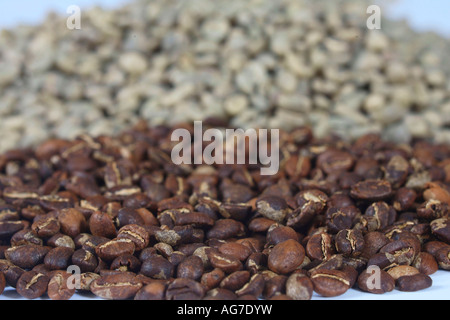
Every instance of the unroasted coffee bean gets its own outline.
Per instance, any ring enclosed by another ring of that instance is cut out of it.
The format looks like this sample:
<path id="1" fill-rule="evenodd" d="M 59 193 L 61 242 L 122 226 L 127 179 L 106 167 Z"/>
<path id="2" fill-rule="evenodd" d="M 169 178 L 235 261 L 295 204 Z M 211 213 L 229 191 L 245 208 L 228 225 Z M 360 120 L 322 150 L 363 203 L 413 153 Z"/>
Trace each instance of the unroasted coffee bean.
<path id="1" fill-rule="evenodd" d="M 360 200 L 365 200 L 376 201 L 383 200 L 389 198 L 392 194 L 392 188 L 390 182 L 386 180 L 378 180 L 371 179 L 359 182 L 354 186 L 351 189 L 350 195 L 354 198 Z"/>
<path id="2" fill-rule="evenodd" d="M 177 267 L 177 277 L 180 278 L 187 278 L 199 281 L 202 275 L 204 270 L 203 263 L 202 259 L 197 256 L 193 255 L 185 258 Z"/>
<path id="3" fill-rule="evenodd" d="M 363 291 L 375 294 L 382 294 L 393 291 L 395 287 L 395 280 L 385 271 L 372 267 L 365 270 L 359 275 L 357 283 L 359 288 Z"/>
<path id="4" fill-rule="evenodd" d="M 70 273 L 61 272 L 55 274 L 50 280 L 48 284 L 47 294 L 51 300 L 68 300 L 74 295 L 76 290 L 75 287 L 69 287 L 68 284 Z"/>
<path id="5" fill-rule="evenodd" d="M 42 296 L 47 290 L 49 279 L 46 275 L 35 271 L 29 271 L 22 274 L 20 278 L 18 279 L 16 289 L 19 294 L 24 297 L 28 299 L 34 299 Z"/>
<path id="6" fill-rule="evenodd" d="M 166 296 L 168 300 L 199 300 L 203 298 L 205 294 L 204 288 L 197 282 L 191 279 L 183 278 L 178 278 L 171 282 L 168 286 L 166 292 Z"/>
<path id="7" fill-rule="evenodd" d="M 135 250 L 135 245 L 131 240 L 127 239 L 121 239 L 117 238 L 107 242 L 100 245 L 95 248 L 95 252 L 97 256 L 106 261 L 111 261 L 120 256 L 124 254 L 133 254 Z"/>
<path id="8" fill-rule="evenodd" d="M 45 257 L 44 262 L 45 265 L 52 270 L 65 270 L 70 264 L 72 256 L 74 252 L 74 250 L 70 248 L 64 247 L 58 247 L 50 250 Z"/>
<path id="9" fill-rule="evenodd" d="M 314 286 L 312 281 L 306 276 L 302 274 L 298 273 L 294 273 L 286 280 L 286 295 L 294 300 L 311 300 L 313 292 Z"/>
<path id="10" fill-rule="evenodd" d="M 364 238 L 362 234 L 359 230 L 354 230 L 348 229 L 346 230 L 342 230 L 337 233 L 335 240 L 335 244 L 337 252 L 342 254 L 348 256 L 356 257 L 360 255 L 364 247 Z"/>
<path id="11" fill-rule="evenodd" d="M 412 265 L 413 266 L 419 270 L 419 272 L 428 275 L 434 274 L 438 269 L 439 267 L 437 262 L 435 258 L 430 254 L 426 252 L 419 252 L 414 261 Z"/>
<path id="12" fill-rule="evenodd" d="M 23 245 L 25 246 L 13 247 L 8 249 L 5 253 L 5 257 L 15 265 L 21 268 L 26 269 L 31 269 L 35 266 L 39 264 L 43 263 L 46 254 L 50 251 L 49 247 L 40 246 L 36 245 Z"/>
<path id="13" fill-rule="evenodd" d="M 90 288 L 91 292 L 100 297 L 105 299 L 120 300 L 127 299 L 135 296 L 137 292 L 141 289 L 142 283 L 138 281 L 135 275 L 130 273 L 124 272 L 120 272 L 122 273 L 107 275 L 103 276 L 95 280 L 90 284 Z"/>
<path id="14" fill-rule="evenodd" d="M 400 277 L 401 278 L 397 279 L 396 283 L 398 290 L 402 291 L 413 292 L 423 290 L 428 288 L 432 286 L 432 279 L 428 276 L 424 274 L 418 273 L 418 274 Z"/>
<path id="15" fill-rule="evenodd" d="M 135 297 L 134 300 L 164 300 L 165 297 L 166 283 L 161 281 L 152 281 L 152 282 L 144 286 L 137 292 Z"/>
<path id="16" fill-rule="evenodd" d="M 163 257 L 158 255 L 151 256 L 142 263 L 140 271 L 143 275 L 156 279 L 161 279 L 165 280 L 171 278 L 174 272 L 174 268 L 173 264 Z"/>
<path id="17" fill-rule="evenodd" d="M 289 239 L 274 246 L 270 252 L 268 258 L 268 265 L 269 269 L 277 273 L 282 274 L 286 274 L 293 271 L 301 265 L 305 257 L 305 251 L 302 245 L 295 240 Z"/>
<path id="18" fill-rule="evenodd" d="M 84 249 L 77 249 L 72 255 L 72 263 L 80 268 L 81 272 L 84 273 L 91 272 L 95 271 L 98 265 L 98 260 L 96 256 L 92 253 L 91 252 Z"/>
<path id="19" fill-rule="evenodd" d="M 333 297 L 341 295 L 345 293 L 350 287 L 350 282 L 345 273 L 341 271 L 337 270 L 318 270 L 311 275 L 310 278 L 312 280 L 314 287 L 314 291 L 322 296 L 327 297 Z"/>
<path id="20" fill-rule="evenodd" d="M 325 233 L 319 233 L 312 236 L 308 241 L 306 247 L 306 253 L 310 259 L 315 260 L 325 261 L 329 259 L 334 253 L 333 242 L 330 234 Z"/>

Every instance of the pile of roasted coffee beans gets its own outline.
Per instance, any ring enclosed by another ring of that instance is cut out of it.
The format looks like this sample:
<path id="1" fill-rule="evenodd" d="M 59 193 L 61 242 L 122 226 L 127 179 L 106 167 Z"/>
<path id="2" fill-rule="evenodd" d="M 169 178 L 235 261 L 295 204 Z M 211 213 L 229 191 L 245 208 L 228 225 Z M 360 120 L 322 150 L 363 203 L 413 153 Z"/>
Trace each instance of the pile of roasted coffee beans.
<path id="1" fill-rule="evenodd" d="M 312 299 L 313 292 L 326 297 L 342 295 L 351 288 L 377 294 L 393 291 L 418 291 L 432 286 L 430 275 L 439 269 L 450 270 L 450 146 L 417 141 L 409 145 L 398 145 L 383 141 L 377 135 L 366 135 L 351 143 L 332 138 L 320 140 L 314 138 L 309 128 L 299 128 L 288 132 L 280 131 L 280 171 L 274 176 L 261 175 L 259 165 L 175 165 L 171 160 L 173 127 L 138 125 L 116 136 L 80 136 L 73 140 L 51 139 L 32 149 L 11 150 L 0 155 L 0 292 L 10 285 L 24 298 L 70 299 L 75 293 L 90 292 L 105 299 L 222 299 Z M 192 131 L 192 125 L 182 125 Z"/>

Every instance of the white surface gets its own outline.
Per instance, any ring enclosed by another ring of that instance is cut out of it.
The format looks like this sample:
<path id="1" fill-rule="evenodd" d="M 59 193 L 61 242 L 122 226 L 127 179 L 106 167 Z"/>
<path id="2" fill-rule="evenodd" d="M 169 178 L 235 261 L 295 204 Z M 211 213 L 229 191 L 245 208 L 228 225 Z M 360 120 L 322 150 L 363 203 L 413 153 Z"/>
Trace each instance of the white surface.
<path id="1" fill-rule="evenodd" d="M 396 290 L 385 294 L 379 295 L 366 293 L 352 288 L 343 295 L 332 298 L 325 298 L 314 293 L 312 300 L 450 300 L 450 272 L 440 270 L 432 275 L 433 285 L 428 289 L 416 292 L 403 292 Z M 22 297 L 12 288 L 8 287 L 2 295 L 0 295 L 0 300 L 27 300 Z M 77 294 L 72 297 L 71 300 L 103 300 L 90 293 L 81 294 Z M 35 300 L 49 300 L 48 296 L 45 296 Z"/>

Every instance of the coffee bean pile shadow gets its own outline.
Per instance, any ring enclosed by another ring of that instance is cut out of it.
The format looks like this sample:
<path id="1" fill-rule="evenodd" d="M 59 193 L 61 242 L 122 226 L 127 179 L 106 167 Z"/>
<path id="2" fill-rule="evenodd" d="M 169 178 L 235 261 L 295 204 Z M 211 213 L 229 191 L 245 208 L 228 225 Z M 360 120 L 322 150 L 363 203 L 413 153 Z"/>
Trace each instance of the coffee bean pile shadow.
<path id="1" fill-rule="evenodd" d="M 116 136 L 80 136 L 73 140 L 51 139 L 31 149 L 17 149 L 0 154 L 0 293 L 9 285 L 25 298 L 69 299 L 77 292 L 88 292 L 105 299 L 167 300 L 190 299 L 282 299 L 309 300 L 314 293 L 326 297 L 340 296 L 352 288 L 380 295 L 393 290 L 416 291 L 432 286 L 431 275 L 439 269 L 450 270 L 450 146 L 418 142 L 407 146 L 383 141 L 378 135 L 366 135 L 351 143 L 334 138 L 317 139 L 306 126 L 290 131 L 280 131 L 280 171 L 275 175 L 261 176 L 260 165 L 174 165 L 169 155 L 175 143 L 171 141 L 172 130 L 182 127 L 193 132 L 193 125 L 149 127 L 142 123 Z M 69 270 L 79 270 L 77 279 Z"/>
<path id="2" fill-rule="evenodd" d="M 426 138 L 450 144 L 450 40 L 432 33 L 417 33 L 405 21 L 390 21 L 386 15 L 387 9 L 381 8 L 381 30 L 367 29 L 369 0 L 264 0 L 260 1 L 227 0 L 135 0 L 117 9 L 81 8 L 80 30 L 67 28 L 68 14 L 50 14 L 40 25 L 20 26 L 0 32 L 0 137 L 0 153 L 12 148 L 33 146 L 52 137 L 73 139 L 80 134 L 117 134 L 144 118 L 152 125 L 176 123 L 217 117 L 231 122 L 233 126 L 244 128 L 292 128 L 310 125 L 318 138 L 337 133 L 344 139 L 354 139 L 368 133 L 378 133 L 386 140 L 407 143 L 416 138 Z"/>

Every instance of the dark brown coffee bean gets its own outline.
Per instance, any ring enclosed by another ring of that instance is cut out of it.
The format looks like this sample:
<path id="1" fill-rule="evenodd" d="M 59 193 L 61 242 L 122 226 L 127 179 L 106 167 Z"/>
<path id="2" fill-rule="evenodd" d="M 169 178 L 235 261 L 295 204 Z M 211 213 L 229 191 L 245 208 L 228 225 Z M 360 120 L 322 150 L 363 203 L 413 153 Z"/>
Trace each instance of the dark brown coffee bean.
<path id="1" fill-rule="evenodd" d="M 171 278 L 174 273 L 174 267 L 171 262 L 161 256 L 157 255 L 153 255 L 148 258 L 142 263 L 140 273 L 148 277 L 156 279 L 161 279 L 165 280 Z"/>
<path id="2" fill-rule="evenodd" d="M 257 212 L 269 219 L 273 220 L 277 222 L 282 222 L 285 218 L 290 209 L 289 208 L 286 202 L 283 198 L 275 196 L 264 196 L 257 199 L 256 204 Z"/>
<path id="3" fill-rule="evenodd" d="M 295 229 L 295 228 L 304 226 L 312 220 L 314 216 L 321 213 L 325 208 L 328 200 L 328 196 L 323 192 L 317 189 L 312 189 L 310 190 L 305 190 L 298 193 L 295 198 L 298 206 L 295 210 L 292 211 L 287 214 L 287 220 L 286 225 Z"/>
<path id="4" fill-rule="evenodd" d="M 450 244 L 450 218 L 446 217 L 434 220 L 430 223 L 431 228 L 431 232 L 438 238 L 448 244 Z"/>
<path id="5" fill-rule="evenodd" d="M 204 300 L 237 300 L 237 297 L 235 293 L 230 290 L 222 288 L 215 288 L 206 292 L 206 294 L 204 298 Z"/>
<path id="6" fill-rule="evenodd" d="M 141 263 L 138 258 L 131 254 L 124 254 L 114 259 L 111 263 L 110 270 L 126 271 L 132 272 L 136 272 L 140 271 Z"/>
<path id="7" fill-rule="evenodd" d="M 365 217 L 372 217 L 376 220 L 377 226 L 376 230 L 378 230 L 386 228 L 389 224 L 390 220 L 390 214 L 391 214 L 389 205 L 386 202 L 380 201 L 373 203 L 366 209 L 365 213 Z"/>
<path id="8" fill-rule="evenodd" d="M 159 281 L 152 281 L 152 282 L 144 286 L 137 292 L 135 297 L 134 300 L 164 300 L 165 296 L 166 286 L 167 286 L 165 282 Z"/>
<path id="9" fill-rule="evenodd" d="M 100 245 L 95 248 L 95 252 L 97 256 L 106 261 L 111 261 L 118 257 L 125 254 L 133 254 L 135 250 L 135 245 L 131 240 L 127 239 L 121 239 L 117 238 Z"/>
<path id="10" fill-rule="evenodd" d="M 382 294 L 393 291 L 395 287 L 395 281 L 387 272 L 380 269 L 375 268 L 371 267 L 364 271 L 359 275 L 357 283 L 359 288 L 363 291 L 375 294 Z"/>
<path id="11" fill-rule="evenodd" d="M 421 204 L 417 209 L 417 213 L 418 217 L 424 219 L 429 220 L 433 220 L 442 218 L 446 216 L 447 216 L 450 211 L 450 205 L 446 203 L 444 203 L 438 200 L 430 199 Z"/>
<path id="12" fill-rule="evenodd" d="M 402 266 L 397 266 L 392 268 L 387 271 L 390 276 L 395 280 L 396 280 L 403 276 L 407 276 L 414 275 L 420 273 L 419 270 L 411 266 L 401 265 Z"/>
<path id="13" fill-rule="evenodd" d="M 137 280 L 136 276 L 130 273 L 125 272 L 121 272 L 121 273 L 102 276 L 94 281 L 90 284 L 90 289 L 93 294 L 100 297 L 105 299 L 120 300 L 127 299 L 135 296 L 137 292 L 141 289 L 142 283 Z"/>
<path id="14" fill-rule="evenodd" d="M 73 254 L 71 259 L 73 264 L 79 267 L 82 273 L 92 272 L 96 269 L 98 265 L 98 261 L 95 255 L 89 251 L 88 251 L 84 249 L 77 249 Z"/>
<path id="15" fill-rule="evenodd" d="M 31 244 L 42 246 L 44 243 L 43 239 L 39 238 L 34 232 L 28 229 L 22 229 L 13 235 L 10 240 L 11 246 L 20 246 L 24 245 Z"/>
<path id="16" fill-rule="evenodd" d="M 218 268 L 222 270 L 226 273 L 229 274 L 243 269 L 243 266 L 241 262 L 237 259 L 232 256 L 227 255 L 214 250 L 208 249 L 207 248 L 205 252 L 213 268 Z"/>
<path id="17" fill-rule="evenodd" d="M 336 172 L 347 171 L 351 169 L 354 163 L 353 156 L 347 152 L 338 150 L 333 150 L 331 149 L 324 152 L 318 156 L 317 161 L 317 166 L 328 174 L 334 173 Z"/>
<path id="18" fill-rule="evenodd" d="M 337 252 L 347 256 L 357 257 L 361 254 L 364 247 L 364 238 L 361 232 L 358 230 L 345 229 L 347 230 L 342 230 L 337 233 L 335 240 L 335 244 Z"/>
<path id="19" fill-rule="evenodd" d="M 0 221 L 0 239 L 6 239 L 10 237 L 17 232 L 23 229 L 25 225 L 22 221 Z"/>
<path id="20" fill-rule="evenodd" d="M 263 295 L 265 299 L 269 299 L 275 295 L 284 294 L 286 290 L 286 282 L 288 278 L 287 276 L 283 275 L 276 275 L 266 279 L 265 287 L 263 293 Z"/>
<path id="21" fill-rule="evenodd" d="M 423 251 L 424 251 L 434 256 L 439 249 L 446 247 L 450 247 L 450 245 L 440 241 L 429 241 L 423 245 Z"/>
<path id="22" fill-rule="evenodd" d="M 35 266 L 39 264 L 43 263 L 45 255 L 50 251 L 49 247 L 40 246 L 36 245 L 23 245 L 25 246 L 13 247 L 8 249 L 5 253 L 5 257 L 15 265 L 21 268 L 26 269 L 31 269 Z"/>
<path id="23" fill-rule="evenodd" d="M 410 265 L 413 261 L 415 256 L 415 252 L 414 248 L 410 244 L 410 243 L 404 240 L 397 240 L 389 243 L 380 249 L 380 253 L 385 254 L 391 263 L 399 265 Z"/>
<path id="24" fill-rule="evenodd" d="M 249 281 L 250 277 L 250 272 L 246 271 L 247 270 L 243 270 L 241 271 L 237 271 L 232 273 L 223 279 L 220 283 L 220 287 L 226 289 L 233 291 L 233 292 L 241 288 Z"/>
<path id="25" fill-rule="evenodd" d="M 260 274 L 256 274 L 252 275 L 248 283 L 247 283 L 240 289 L 235 291 L 236 295 L 239 297 L 250 295 L 255 297 L 258 298 L 262 295 L 265 285 L 265 281 L 264 277 Z"/>
<path id="26" fill-rule="evenodd" d="M 129 224 L 120 228 L 117 237 L 119 239 L 128 239 L 132 241 L 135 245 L 136 252 L 142 250 L 146 247 L 148 246 L 150 237 L 149 234 L 144 227 L 137 225 L 133 224 Z"/>
<path id="27" fill-rule="evenodd" d="M 402 291 L 413 292 L 423 290 L 428 288 L 432 286 L 432 279 L 428 276 L 424 274 L 418 273 L 418 274 L 407 276 L 400 277 L 396 282 L 396 283 L 398 290 Z"/>
<path id="28" fill-rule="evenodd" d="M 293 271 L 301 265 L 305 257 L 305 250 L 302 245 L 295 240 L 289 239 L 274 246 L 270 252 L 268 258 L 268 265 L 269 269 L 277 273 L 282 274 L 286 274 Z"/>
<path id="29" fill-rule="evenodd" d="M 289 239 L 294 239 L 292 240 L 299 241 L 300 239 L 298 233 L 293 229 L 291 227 L 283 226 L 273 225 L 267 230 L 266 239 L 267 239 L 266 243 L 269 245 L 275 245 Z"/>
<path id="30" fill-rule="evenodd" d="M 88 227 L 86 220 L 82 213 L 78 210 L 73 208 L 66 208 L 68 209 L 63 209 L 59 212 L 58 216 L 58 220 L 60 224 L 61 228 L 61 232 L 73 238 L 82 233 L 86 231 Z"/>
<path id="31" fill-rule="evenodd" d="M 364 235 L 364 248 L 362 252 L 361 257 L 368 259 L 370 258 L 377 253 L 378 253 L 381 248 L 390 242 L 390 241 L 383 233 L 376 231 L 372 231 Z"/>
<path id="32" fill-rule="evenodd" d="M 221 219 L 216 221 L 214 225 L 206 234 L 207 239 L 227 239 L 235 237 L 239 237 L 245 235 L 245 227 L 243 223 L 235 220 L 229 219 Z"/>
<path id="33" fill-rule="evenodd" d="M 450 270 L 450 247 L 442 247 L 442 248 L 436 251 L 434 256 L 435 256 L 437 262 L 440 268 L 444 270 Z"/>
<path id="34" fill-rule="evenodd" d="M 229 242 L 223 244 L 219 246 L 218 251 L 221 253 L 231 256 L 240 260 L 241 261 L 245 261 L 252 252 L 252 250 L 246 246 L 242 244 L 235 242 Z"/>
<path id="35" fill-rule="evenodd" d="M 106 213 L 100 211 L 96 211 L 90 216 L 89 223 L 89 228 L 92 235 L 100 236 L 108 238 L 115 238 L 117 234 L 117 231 L 112 218 Z"/>
<path id="36" fill-rule="evenodd" d="M 203 263 L 202 259 L 197 256 L 194 255 L 186 257 L 178 266 L 177 269 L 177 277 L 180 278 L 187 278 L 199 281 L 203 273 L 204 269 Z"/>
<path id="37" fill-rule="evenodd" d="M 68 300 L 74 295 L 76 290 L 74 287 L 68 286 L 68 282 L 69 280 L 70 274 L 65 272 L 61 272 L 54 275 L 50 280 L 48 284 L 48 288 L 47 293 L 51 300 Z"/>
<path id="38" fill-rule="evenodd" d="M 319 233 L 312 236 L 308 241 L 306 247 L 306 253 L 310 259 L 315 260 L 325 261 L 329 259 L 334 253 L 334 248 L 332 240 L 331 235 L 324 233 Z"/>
<path id="39" fill-rule="evenodd" d="M 35 271 L 29 271 L 22 274 L 20 278 L 18 279 L 16 289 L 19 294 L 24 297 L 28 299 L 34 299 L 40 297 L 46 293 L 48 285 L 49 279 L 45 274 L 39 273 Z"/>
<path id="40" fill-rule="evenodd" d="M 413 266 L 419 270 L 419 272 L 428 275 L 434 274 L 438 269 L 439 267 L 437 262 L 435 258 L 430 254 L 426 252 L 419 252 L 414 261 L 412 265 Z"/>
<path id="41" fill-rule="evenodd" d="M 354 206 L 349 206 L 345 207 L 332 207 L 327 210 L 326 215 L 326 221 L 329 232 L 334 234 L 342 230 L 348 229 L 352 228 L 355 220 L 360 214 L 359 209 Z"/>
<path id="42" fill-rule="evenodd" d="M 341 295 L 345 293 L 350 287 L 350 282 L 345 273 L 341 271 L 337 270 L 318 270 L 311 275 L 310 278 L 312 280 L 314 287 L 314 291 L 320 295 L 326 297 L 333 297 Z"/>
<path id="43" fill-rule="evenodd" d="M 0 295 L 2 294 L 6 286 L 6 280 L 4 275 L 3 272 L 0 271 Z"/>
<path id="44" fill-rule="evenodd" d="M 404 187 L 397 190 L 394 197 L 393 202 L 393 206 L 395 210 L 400 211 L 405 211 L 410 209 L 413 205 L 416 200 L 417 196 L 417 193 L 412 189 Z"/>
<path id="45" fill-rule="evenodd" d="M 75 244 L 72 238 L 69 237 L 69 236 L 68 236 L 60 233 L 56 234 L 47 240 L 47 245 L 54 247 L 69 247 L 67 248 L 75 249 Z"/>
<path id="46" fill-rule="evenodd" d="M 298 273 L 294 273 L 290 275 L 286 282 L 286 295 L 294 300 L 311 300 L 313 294 L 314 286 L 312 281 L 306 276 L 302 274 Z"/>
<path id="47" fill-rule="evenodd" d="M 166 296 L 168 300 L 199 300 L 203 298 L 205 294 L 204 288 L 197 282 L 191 279 L 183 278 L 178 278 L 171 282 L 168 286 L 166 292 Z"/>
<path id="48" fill-rule="evenodd" d="M 72 256 L 74 252 L 74 250 L 70 248 L 64 247 L 57 247 L 50 250 L 45 257 L 44 262 L 45 265 L 52 270 L 65 270 L 70 264 Z"/>
<path id="49" fill-rule="evenodd" d="M 216 268 L 211 271 L 203 274 L 201 278 L 200 282 L 204 288 L 205 287 L 208 291 L 219 286 L 220 282 L 224 279 L 226 275 L 223 270 L 219 269 L 220 268 Z"/>
<path id="50" fill-rule="evenodd" d="M 54 235 L 58 233 L 60 229 L 60 224 L 56 217 L 49 216 L 47 217 L 37 217 L 31 227 L 31 228 L 35 234 L 42 238 L 49 238 Z"/>
<path id="51" fill-rule="evenodd" d="M 25 273 L 25 270 L 15 265 L 11 262 L 7 260 L 0 260 L 0 271 L 4 274 L 7 284 L 15 288 L 18 280 L 23 273 Z"/>
<path id="52" fill-rule="evenodd" d="M 386 199 L 390 197 L 392 193 L 392 188 L 390 183 L 386 180 L 380 180 L 370 179 L 363 181 L 359 182 L 351 188 L 350 195 L 354 198 L 360 200 L 365 200 L 378 201 Z"/>
<path id="53" fill-rule="evenodd" d="M 100 276 L 100 275 L 95 273 L 89 272 L 85 272 L 87 273 L 81 273 L 80 277 L 79 288 L 76 290 L 86 291 L 90 291 L 90 286 L 93 281 L 101 277 Z M 76 283 L 72 283 L 73 286 L 76 286 Z"/>

